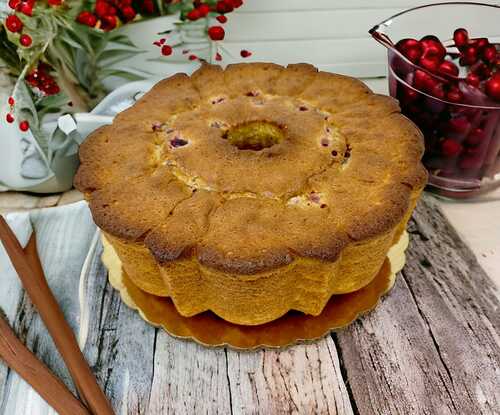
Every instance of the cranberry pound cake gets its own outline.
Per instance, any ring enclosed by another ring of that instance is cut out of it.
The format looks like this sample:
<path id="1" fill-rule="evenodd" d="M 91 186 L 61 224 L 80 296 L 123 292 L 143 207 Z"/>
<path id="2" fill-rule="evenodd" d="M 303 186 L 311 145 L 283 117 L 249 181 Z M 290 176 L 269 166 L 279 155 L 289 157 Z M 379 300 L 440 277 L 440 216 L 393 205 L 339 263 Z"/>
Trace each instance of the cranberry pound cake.
<path id="1" fill-rule="evenodd" d="M 230 64 L 225 70 L 218 66 L 204 65 L 192 75 L 177 74 L 160 82 L 131 108 L 119 114 L 111 125 L 100 128 L 87 139 L 80 149 L 81 164 L 75 183 L 89 203 L 93 218 L 121 260 L 123 269 L 136 286 L 153 295 L 170 297 L 181 316 L 191 316 L 209 310 L 229 322 L 244 325 L 258 325 L 274 320 L 291 310 L 318 316 L 332 295 L 356 291 L 370 283 L 379 271 L 391 246 L 398 242 L 426 181 L 426 173 L 420 161 L 424 148 L 420 131 L 401 114 L 397 102 L 390 97 L 373 94 L 362 82 L 352 78 L 320 71 L 308 64 L 295 64 L 285 67 L 268 63 Z"/>

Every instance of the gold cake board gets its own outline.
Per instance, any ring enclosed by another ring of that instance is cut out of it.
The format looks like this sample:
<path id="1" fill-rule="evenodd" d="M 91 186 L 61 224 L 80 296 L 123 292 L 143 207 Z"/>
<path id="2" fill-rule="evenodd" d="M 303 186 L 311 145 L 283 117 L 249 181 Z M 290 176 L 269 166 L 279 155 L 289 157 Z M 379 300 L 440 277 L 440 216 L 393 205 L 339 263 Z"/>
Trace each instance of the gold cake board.
<path id="1" fill-rule="evenodd" d="M 408 234 L 404 231 L 397 244 L 392 246 L 380 271 L 371 283 L 356 292 L 332 296 L 320 315 L 312 316 L 293 311 L 274 321 L 256 326 L 246 326 L 230 323 L 208 311 L 192 317 L 184 317 L 178 313 L 171 299 L 150 294 L 139 289 L 122 270 L 121 262 L 112 246 L 102 236 L 103 248 L 102 261 L 109 271 L 109 280 L 112 286 L 119 291 L 122 299 L 129 307 L 136 309 L 145 321 L 157 327 L 161 327 L 172 336 L 195 341 L 203 345 L 212 347 L 227 346 L 239 349 L 253 349 L 261 347 L 283 347 L 302 342 L 315 340 L 323 337 L 332 331 L 345 327 L 362 315 L 374 309 L 381 297 L 391 289 L 394 283 L 396 274 L 403 268 L 405 261 L 405 251 L 408 245 Z"/>

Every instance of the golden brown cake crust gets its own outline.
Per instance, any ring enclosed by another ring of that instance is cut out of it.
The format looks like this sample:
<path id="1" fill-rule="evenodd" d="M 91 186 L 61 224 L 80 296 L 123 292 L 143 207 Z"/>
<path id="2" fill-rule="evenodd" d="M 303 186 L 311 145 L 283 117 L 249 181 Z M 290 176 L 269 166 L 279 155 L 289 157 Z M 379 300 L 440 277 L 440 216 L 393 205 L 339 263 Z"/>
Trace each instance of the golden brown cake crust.
<path id="1" fill-rule="evenodd" d="M 412 192 L 420 191 L 426 179 L 426 173 L 419 161 L 424 149 L 421 134 L 414 125 L 400 114 L 397 102 L 388 97 L 374 94 L 361 82 L 345 76 L 322 72 L 307 64 L 290 65 L 286 68 L 274 64 L 256 63 L 231 65 L 225 70 L 215 66 L 205 65 L 190 77 L 179 74 L 160 82 L 131 108 L 120 114 L 112 125 L 101 128 L 91 135 L 80 148 L 81 165 L 75 181 L 76 187 L 87 195 L 96 224 L 110 234 L 126 240 L 143 242 L 160 263 L 194 255 L 203 266 L 241 274 L 253 274 L 289 264 L 298 256 L 334 261 L 348 243 L 381 235 L 393 228 L 401 221 L 408 209 Z M 285 137 L 281 142 L 259 151 L 240 149 L 224 138 L 228 129 L 236 125 L 263 120 L 280 126 Z"/>

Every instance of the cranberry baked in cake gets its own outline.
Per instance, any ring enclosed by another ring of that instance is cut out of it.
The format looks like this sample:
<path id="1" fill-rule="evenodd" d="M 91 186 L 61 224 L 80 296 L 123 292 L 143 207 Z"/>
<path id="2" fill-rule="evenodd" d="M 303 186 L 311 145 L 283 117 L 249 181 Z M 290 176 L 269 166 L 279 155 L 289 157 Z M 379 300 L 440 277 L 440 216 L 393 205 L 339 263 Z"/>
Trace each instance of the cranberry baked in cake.
<path id="1" fill-rule="evenodd" d="M 294 309 L 317 316 L 333 294 L 353 292 L 370 283 L 380 269 L 390 247 L 397 242 L 404 229 L 426 180 L 426 173 L 420 161 L 423 151 L 423 140 L 417 128 L 400 114 L 397 102 L 389 97 L 374 94 L 361 82 L 352 78 L 319 71 L 311 65 L 297 64 L 286 67 L 265 63 L 229 65 L 225 70 L 217 66 L 205 65 L 192 75 L 178 74 L 160 82 L 131 108 L 118 115 L 113 124 L 99 129 L 89 137 L 80 149 L 81 164 L 75 183 L 89 202 L 94 219 L 120 258 L 124 270 L 138 288 L 155 295 L 170 297 L 181 315 L 190 316 L 209 310 L 226 320 L 237 324 L 254 325 L 271 321 Z"/>

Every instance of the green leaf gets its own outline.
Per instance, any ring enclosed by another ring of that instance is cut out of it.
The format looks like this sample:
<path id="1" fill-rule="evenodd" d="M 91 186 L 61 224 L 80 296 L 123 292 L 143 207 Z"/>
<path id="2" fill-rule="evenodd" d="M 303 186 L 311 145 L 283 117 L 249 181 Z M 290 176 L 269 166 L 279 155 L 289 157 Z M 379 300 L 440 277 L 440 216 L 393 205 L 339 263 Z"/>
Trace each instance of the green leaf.
<path id="1" fill-rule="evenodd" d="M 99 60 L 102 64 L 106 65 L 110 65 L 125 60 L 134 56 L 138 54 L 144 53 L 145 51 L 126 49 L 107 49 L 99 56 Z"/>
<path id="2" fill-rule="evenodd" d="M 134 47 L 135 47 L 134 43 L 125 35 L 120 33 L 119 30 L 118 31 L 114 32 L 116 31 L 109 32 L 110 34 L 109 41 L 112 42 L 127 46 Z"/>
<path id="3" fill-rule="evenodd" d="M 129 71 L 109 68 L 110 69 L 105 69 L 101 71 L 100 72 L 99 77 L 101 80 L 111 76 L 120 77 L 126 79 L 130 81 L 135 81 L 145 79 L 146 76 L 144 75 L 137 74 Z"/>

